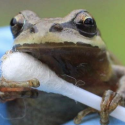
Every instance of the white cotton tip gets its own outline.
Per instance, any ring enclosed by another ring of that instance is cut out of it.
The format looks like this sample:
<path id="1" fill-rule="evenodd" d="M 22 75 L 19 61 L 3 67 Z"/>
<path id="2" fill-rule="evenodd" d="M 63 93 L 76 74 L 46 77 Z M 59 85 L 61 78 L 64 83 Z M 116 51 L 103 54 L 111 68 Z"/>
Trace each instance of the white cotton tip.
<path id="1" fill-rule="evenodd" d="M 71 83 L 69 83 L 59 77 L 50 69 L 44 64 L 33 57 L 25 53 L 21 53 L 17 52 L 16 53 L 8 54 L 6 59 L 4 60 L 3 61 L 2 66 L 1 64 L 2 76 L 6 79 L 12 81 L 26 81 L 31 79 L 36 78 L 40 81 L 40 87 L 37 89 L 47 92 L 51 92 L 61 94 L 77 101 L 84 104 L 88 105 L 88 106 L 98 110 L 100 110 L 101 97 L 100 97 L 89 92 L 76 86 Z M 118 106 L 110 115 L 121 120 L 125 122 L 125 117 L 124 119 L 125 113 L 125 108 Z"/>
<path id="2" fill-rule="evenodd" d="M 40 62 L 31 56 L 25 53 L 16 52 L 16 53 L 9 54 L 5 60 L 3 61 L 1 69 L 2 69 L 2 74 L 4 78 L 7 78 L 5 79 L 12 81 L 10 80 L 17 81 L 26 81 L 32 79 L 32 77 L 35 77 L 37 73 L 37 77 L 38 76 L 40 71 L 38 71 L 40 66 L 41 69 L 41 62 Z M 43 77 L 45 73 L 49 74 L 45 71 L 47 71 L 45 65 L 43 68 L 42 66 L 41 73 L 42 71 L 42 75 Z M 44 77 L 44 79 L 48 79 L 46 78 Z"/>
<path id="3" fill-rule="evenodd" d="M 38 79 L 40 81 L 40 85 L 39 89 L 48 92 L 52 92 L 61 94 L 65 93 L 65 90 L 70 87 L 67 86 L 70 85 L 69 83 L 60 78 L 47 66 L 33 57 L 25 53 L 15 52 L 16 53 L 8 54 L 8 55 L 6 59 L 3 62 L 1 67 L 2 71 L 2 76 L 6 79 L 12 81 L 25 81 L 30 80 L 34 78 Z"/>
<path id="4" fill-rule="evenodd" d="M 2 76 L 8 80 L 13 81 L 11 80 L 16 81 L 18 81 L 29 80 L 31 77 L 29 73 L 26 72 L 30 72 L 31 64 L 32 66 L 32 62 L 31 60 L 30 64 L 25 62 L 25 60 L 29 60 L 28 57 L 29 59 L 28 55 L 26 55 L 22 53 L 14 53 L 12 54 L 8 54 L 6 59 L 5 60 L 4 59 L 1 67 L 2 71 Z"/>

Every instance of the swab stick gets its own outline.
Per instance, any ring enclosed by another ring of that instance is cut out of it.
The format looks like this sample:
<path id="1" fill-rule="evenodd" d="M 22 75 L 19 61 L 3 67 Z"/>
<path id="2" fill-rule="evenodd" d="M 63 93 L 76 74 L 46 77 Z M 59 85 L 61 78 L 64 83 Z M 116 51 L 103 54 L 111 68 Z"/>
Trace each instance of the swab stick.
<path id="1" fill-rule="evenodd" d="M 2 64 L 1 66 L 2 76 L 6 79 L 12 81 L 18 81 L 16 82 L 22 81 L 26 81 L 35 78 L 39 80 L 40 82 L 40 87 L 37 89 L 39 90 L 47 92 L 49 92 L 61 94 L 77 101 L 81 103 L 89 106 L 95 109 L 100 110 L 101 97 L 100 97 L 89 92 L 76 86 L 71 83 L 69 83 L 59 77 L 51 70 L 44 64 L 39 61 L 33 57 L 25 53 L 21 53 L 17 52 L 16 53 L 8 54 L 6 59 L 4 59 Z M 116 118 L 125 122 L 125 108 L 121 107 L 123 106 L 118 106 L 110 115 Z"/>

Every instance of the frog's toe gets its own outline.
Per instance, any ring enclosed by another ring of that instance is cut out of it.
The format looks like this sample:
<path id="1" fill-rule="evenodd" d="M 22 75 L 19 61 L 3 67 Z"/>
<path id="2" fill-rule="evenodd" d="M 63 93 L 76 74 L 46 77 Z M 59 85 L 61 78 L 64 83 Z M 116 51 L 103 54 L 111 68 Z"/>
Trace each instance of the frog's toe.
<path id="1" fill-rule="evenodd" d="M 101 125 L 107 125 L 109 122 L 109 114 L 118 106 L 122 99 L 120 95 L 119 94 L 114 92 L 110 90 L 109 90 L 105 92 L 103 98 L 102 97 L 101 107 L 100 116 L 101 120 L 100 118 Z"/>
<path id="2" fill-rule="evenodd" d="M 3 57 L 1 59 L 2 62 L 8 58 L 8 55 L 12 54 L 13 52 L 14 51 L 11 50 L 7 51 Z"/>
<path id="3" fill-rule="evenodd" d="M 90 113 L 98 112 L 100 112 L 96 110 L 90 107 L 86 109 L 78 113 L 78 114 L 74 119 L 74 123 L 76 124 L 80 124 L 83 118 Z"/>
<path id="4" fill-rule="evenodd" d="M 33 80 L 29 80 L 29 83 L 31 87 L 35 87 L 35 88 L 40 86 L 40 82 L 36 79 L 31 79 Z"/>

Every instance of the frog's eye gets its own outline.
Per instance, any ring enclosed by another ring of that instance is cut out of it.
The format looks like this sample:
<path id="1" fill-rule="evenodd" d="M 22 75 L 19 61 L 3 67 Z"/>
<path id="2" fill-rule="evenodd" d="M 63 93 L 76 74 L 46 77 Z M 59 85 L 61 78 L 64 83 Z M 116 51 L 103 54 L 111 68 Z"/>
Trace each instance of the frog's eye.
<path id="1" fill-rule="evenodd" d="M 25 21 L 25 20 L 22 14 L 19 14 L 13 18 L 12 19 L 10 22 L 11 30 L 13 34 L 14 38 L 17 37 L 18 34 L 22 31 Z"/>
<path id="2" fill-rule="evenodd" d="M 78 14 L 76 18 L 74 20 L 75 23 L 77 28 L 80 33 L 81 34 L 88 37 L 92 37 L 97 34 L 97 29 L 95 20 L 87 13 L 83 12 L 79 14 Z"/>

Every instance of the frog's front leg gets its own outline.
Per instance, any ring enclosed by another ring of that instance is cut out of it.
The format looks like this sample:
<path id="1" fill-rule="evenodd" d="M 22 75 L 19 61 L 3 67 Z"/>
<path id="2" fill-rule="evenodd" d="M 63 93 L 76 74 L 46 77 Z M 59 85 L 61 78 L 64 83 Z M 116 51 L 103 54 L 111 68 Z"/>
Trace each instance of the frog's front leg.
<path id="1" fill-rule="evenodd" d="M 124 99 L 125 97 L 125 67 L 124 66 L 114 65 L 113 64 L 113 68 L 116 73 L 120 78 L 118 86 L 119 86 L 118 90 L 117 91 Z"/>
<path id="2" fill-rule="evenodd" d="M 103 96 L 101 104 L 100 119 L 101 125 L 108 125 L 109 121 L 109 114 L 116 109 L 117 106 L 121 103 L 122 99 L 122 96 L 121 98 L 120 94 L 117 93 L 110 90 L 109 90 L 105 92 Z"/>
<path id="3" fill-rule="evenodd" d="M 84 110 L 79 113 L 78 114 L 76 118 L 74 120 L 75 124 L 80 124 L 82 120 L 82 118 L 86 116 L 87 114 L 96 112 L 100 114 L 100 124 L 103 125 L 108 125 L 109 121 L 109 115 L 114 109 L 115 111 L 115 109 L 119 104 L 120 102 L 121 104 L 121 99 L 122 99 L 120 95 L 120 94 L 117 93 L 110 90 L 107 90 L 104 94 L 102 99 L 101 106 L 101 111 L 96 110 L 92 108 L 88 108 Z"/>
<path id="4" fill-rule="evenodd" d="M 118 80 L 118 84 L 117 82 L 118 88 L 117 92 L 114 92 L 110 90 L 106 91 L 102 99 L 101 108 L 100 114 L 101 118 L 101 124 L 103 125 L 107 125 L 109 121 L 109 115 L 119 104 L 123 105 L 122 102 L 123 104 L 123 100 L 125 97 L 125 68 L 124 66 L 116 65 L 112 65 L 112 67 L 114 74 L 117 76 Z"/>
<path id="5" fill-rule="evenodd" d="M 25 92 L 23 88 L 22 90 L 24 91 L 12 91 L 0 92 L 0 102 L 4 102 L 2 103 L 9 101 L 11 101 L 18 98 L 36 98 L 38 95 L 38 91 L 34 89 L 30 89 L 28 90 L 27 88 L 27 92 L 25 89 Z"/>
<path id="6" fill-rule="evenodd" d="M 38 87 L 40 84 L 38 80 L 36 79 L 29 80 L 25 82 L 20 82 L 8 81 L 6 80 L 2 77 L 0 81 L 0 101 L 4 102 L 16 99 L 17 98 L 34 98 L 38 96 L 38 94 L 37 90 L 36 90 L 30 87 Z"/>
<path id="7" fill-rule="evenodd" d="M 109 117 L 109 113 L 111 112 L 120 104 L 124 106 L 125 90 L 125 67 L 123 66 L 117 65 L 113 65 L 112 67 L 115 74 L 118 78 L 119 79 L 118 84 L 118 88 L 117 93 L 110 90 L 108 92 L 107 90 L 103 97 L 101 107 L 101 113 L 100 111 L 101 117 L 101 121 L 102 125 L 107 125 L 109 120 L 108 121 Z"/>

